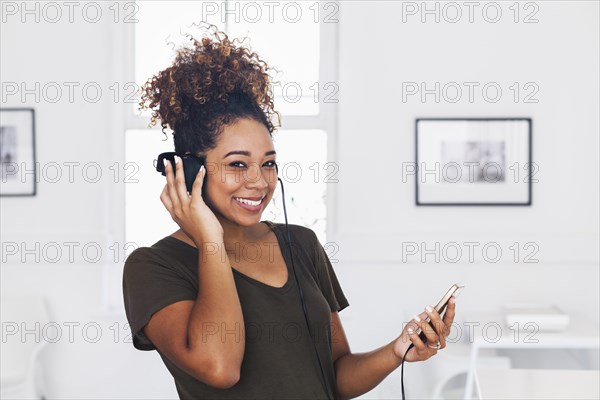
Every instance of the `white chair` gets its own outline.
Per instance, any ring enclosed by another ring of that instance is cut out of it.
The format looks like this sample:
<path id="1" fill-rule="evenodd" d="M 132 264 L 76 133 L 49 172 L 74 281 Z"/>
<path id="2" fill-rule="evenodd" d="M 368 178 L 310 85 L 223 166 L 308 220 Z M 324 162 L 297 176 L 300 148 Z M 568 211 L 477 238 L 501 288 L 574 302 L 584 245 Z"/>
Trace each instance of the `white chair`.
<path id="1" fill-rule="evenodd" d="M 2 329 L 2 336 L 0 344 L 0 399 L 44 399 L 43 386 L 43 379 L 38 356 L 45 344 L 44 333 L 44 328 L 49 321 L 47 308 L 44 299 L 40 297 L 4 297 L 0 300 L 1 308 L 0 317 Z"/>

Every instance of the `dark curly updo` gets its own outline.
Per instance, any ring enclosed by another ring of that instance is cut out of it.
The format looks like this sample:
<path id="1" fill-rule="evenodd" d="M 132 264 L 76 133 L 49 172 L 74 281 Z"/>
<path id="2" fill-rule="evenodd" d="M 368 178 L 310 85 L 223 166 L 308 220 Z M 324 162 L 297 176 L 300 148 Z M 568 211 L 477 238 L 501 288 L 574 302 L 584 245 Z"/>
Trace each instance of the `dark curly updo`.
<path id="1" fill-rule="evenodd" d="M 218 31 L 214 25 L 208 25 L 208 36 L 198 41 L 189 35 L 192 46 L 178 49 L 175 60 L 171 66 L 149 79 L 142 87 L 142 93 L 139 105 L 141 110 L 149 108 L 152 112 L 150 126 L 154 126 L 160 118 L 163 134 L 168 126 L 173 131 L 175 151 L 179 153 L 203 153 L 215 147 L 217 139 L 223 127 L 241 118 L 250 118 L 262 123 L 266 126 L 271 135 L 275 129 L 271 119 L 276 115 L 279 123 L 280 115 L 274 109 L 270 70 L 268 66 L 258 55 L 242 45 L 243 41 L 235 39 L 231 41 L 225 33 Z"/>

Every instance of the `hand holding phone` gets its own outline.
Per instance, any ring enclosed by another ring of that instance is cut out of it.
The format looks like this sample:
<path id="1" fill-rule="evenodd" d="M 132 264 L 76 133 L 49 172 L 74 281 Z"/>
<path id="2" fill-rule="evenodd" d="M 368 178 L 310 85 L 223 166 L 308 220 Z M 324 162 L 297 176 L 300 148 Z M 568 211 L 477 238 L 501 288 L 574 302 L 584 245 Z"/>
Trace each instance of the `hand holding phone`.
<path id="1" fill-rule="evenodd" d="M 464 284 L 454 284 L 439 301 L 435 307 L 436 314 L 433 310 L 426 307 L 427 317 L 421 318 L 424 314 L 418 315 L 414 317 L 394 344 L 394 351 L 397 357 L 401 358 L 401 385 L 402 399 L 405 399 L 404 382 L 404 362 L 420 361 L 425 360 L 437 353 L 437 351 L 445 346 L 445 340 L 454 318 L 454 308 L 447 312 L 442 317 L 441 313 L 445 311 L 451 298 L 459 295 L 464 287 Z M 441 324 L 438 328 L 443 325 L 443 331 L 439 332 L 432 326 L 434 333 L 428 330 L 427 334 L 433 338 L 437 338 L 438 342 L 434 345 L 428 342 L 427 335 L 421 331 L 420 327 L 424 327 L 431 326 L 429 315 L 433 315 L 434 319 Z M 407 337 L 410 341 L 407 347 Z M 418 333 L 418 337 L 414 334 Z M 411 349 L 415 349 L 410 353 Z M 414 327 L 417 327 L 416 332 Z"/>
<path id="2" fill-rule="evenodd" d="M 434 308 L 441 315 L 446 308 L 451 297 L 457 297 L 461 292 L 465 286 L 464 284 L 458 283 L 453 285 L 440 300 Z M 418 328 L 419 337 L 425 342 L 427 342 L 427 339 L 425 333 L 420 331 Z M 430 322 L 430 318 L 428 316 L 425 320 L 426 322 Z M 432 326 L 433 329 L 439 334 L 436 329 Z"/>

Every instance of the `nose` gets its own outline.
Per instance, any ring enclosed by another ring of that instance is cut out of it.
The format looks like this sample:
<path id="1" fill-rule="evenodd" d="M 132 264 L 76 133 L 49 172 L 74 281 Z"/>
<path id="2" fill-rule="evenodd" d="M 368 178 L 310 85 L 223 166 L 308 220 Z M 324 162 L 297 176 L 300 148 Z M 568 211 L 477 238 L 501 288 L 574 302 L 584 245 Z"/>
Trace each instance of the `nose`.
<path id="1" fill-rule="evenodd" d="M 248 188 L 252 188 L 260 190 L 265 190 L 269 185 L 268 181 L 269 177 L 269 172 L 264 172 L 258 165 L 252 164 L 246 172 L 245 177 L 246 185 Z"/>

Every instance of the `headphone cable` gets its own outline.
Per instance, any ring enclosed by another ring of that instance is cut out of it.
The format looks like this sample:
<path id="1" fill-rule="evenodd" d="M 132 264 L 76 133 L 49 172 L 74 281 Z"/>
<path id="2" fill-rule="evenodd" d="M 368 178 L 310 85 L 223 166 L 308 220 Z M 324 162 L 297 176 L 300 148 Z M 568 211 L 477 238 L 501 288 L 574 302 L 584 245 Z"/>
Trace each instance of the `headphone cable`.
<path id="1" fill-rule="evenodd" d="M 405 396 L 404 381 L 403 376 L 404 378 L 403 370 L 404 372 L 404 368 L 403 368 L 405 361 L 406 356 L 410 350 L 411 349 L 414 347 L 414 343 L 411 343 L 408 348 L 404 354 L 401 364 L 401 386 L 402 400 L 405 400 Z"/>
<path id="2" fill-rule="evenodd" d="M 298 288 L 303 311 L 306 324 L 317 359 L 319 366 L 322 378 L 321 382 L 326 395 L 328 395 L 329 391 L 326 382 L 325 376 L 322 365 L 320 357 L 314 340 L 312 334 L 309 323 L 307 310 L 302 289 L 298 279 L 294 263 L 294 259 L 292 251 L 291 240 L 288 224 L 287 214 L 286 210 L 284 189 L 282 179 L 278 178 L 281 184 L 282 198 L 284 213 L 286 229 L 288 249 L 289 249 L 291 261 L 292 261 L 292 268 L 294 275 Z M 334 399 L 335 400 L 336 396 L 335 391 L 333 391 Z"/>

